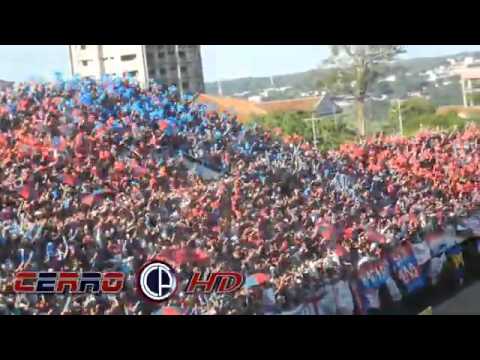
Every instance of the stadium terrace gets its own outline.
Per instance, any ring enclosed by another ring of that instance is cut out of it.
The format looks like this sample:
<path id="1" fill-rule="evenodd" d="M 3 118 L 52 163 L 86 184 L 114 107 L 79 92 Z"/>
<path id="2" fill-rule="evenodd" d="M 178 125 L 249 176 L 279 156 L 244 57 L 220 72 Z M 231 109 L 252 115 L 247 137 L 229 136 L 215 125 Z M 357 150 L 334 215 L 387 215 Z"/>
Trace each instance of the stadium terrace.
<path id="1" fill-rule="evenodd" d="M 460 133 L 422 133 L 413 138 L 386 137 L 381 135 L 322 154 L 307 143 L 286 141 L 262 129 L 239 124 L 233 115 L 211 112 L 191 94 L 180 98 L 174 86 L 153 85 L 145 90 L 129 79 L 103 78 L 100 82 L 76 79 L 45 84 L 21 84 L 0 94 L 0 312 L 9 314 L 158 314 L 171 307 L 181 314 L 367 314 L 385 307 L 379 291 L 386 288 L 389 301 L 399 303 L 426 287 L 435 285 L 446 262 L 453 262 L 459 280 L 462 277 L 462 244 L 479 234 L 479 218 L 475 216 L 480 200 L 480 130 L 472 126 Z M 135 290 L 135 273 L 148 259 L 164 259 L 177 268 L 183 287 L 193 272 L 238 271 L 246 275 L 248 285 L 234 294 L 214 296 L 177 294 L 162 306 L 140 301 Z M 125 273 L 125 291 L 116 296 L 47 296 L 13 293 L 11 284 L 17 271 L 119 271 Z M 249 281 L 249 277 L 262 278 L 262 282 Z"/>

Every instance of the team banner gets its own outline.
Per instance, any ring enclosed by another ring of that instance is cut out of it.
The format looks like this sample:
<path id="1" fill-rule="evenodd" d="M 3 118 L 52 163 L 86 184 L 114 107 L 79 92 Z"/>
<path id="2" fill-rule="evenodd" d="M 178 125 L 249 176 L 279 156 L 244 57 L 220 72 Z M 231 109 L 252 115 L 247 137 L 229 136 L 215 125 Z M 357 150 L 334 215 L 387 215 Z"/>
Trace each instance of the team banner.
<path id="1" fill-rule="evenodd" d="M 448 233 L 432 233 L 426 235 L 425 240 L 429 247 L 433 257 L 438 256 L 444 253 L 449 249 L 457 244 L 457 238 Z"/>
<path id="2" fill-rule="evenodd" d="M 361 265 L 358 271 L 358 278 L 362 286 L 366 289 L 377 289 L 386 284 L 387 281 L 390 276 L 388 265 L 387 261 L 382 259 L 368 262 Z"/>
<path id="3" fill-rule="evenodd" d="M 419 266 L 423 265 L 428 262 L 431 258 L 431 251 L 428 245 L 423 241 L 419 241 L 421 242 L 411 243 L 411 244 L 414 256 Z"/>
<path id="4" fill-rule="evenodd" d="M 389 258 L 393 274 L 399 279 L 409 294 L 427 285 L 426 279 L 421 273 L 412 248 L 409 242 L 404 242 L 399 245 L 390 252 Z"/>
<path id="5" fill-rule="evenodd" d="M 333 284 L 328 284 L 324 285 L 316 292 L 315 296 L 304 302 L 293 309 L 284 311 L 276 311 L 273 309 L 265 309 L 265 315 L 333 315 L 337 314 L 344 315 L 352 315 L 354 311 L 354 302 L 351 290 L 347 281 L 341 280 Z"/>

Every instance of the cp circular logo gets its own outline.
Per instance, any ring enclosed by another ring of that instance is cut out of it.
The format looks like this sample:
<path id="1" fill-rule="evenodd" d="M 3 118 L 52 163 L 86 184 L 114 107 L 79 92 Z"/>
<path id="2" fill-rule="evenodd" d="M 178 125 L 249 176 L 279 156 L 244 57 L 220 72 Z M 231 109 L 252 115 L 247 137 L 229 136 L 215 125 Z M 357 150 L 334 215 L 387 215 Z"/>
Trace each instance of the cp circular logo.
<path id="1" fill-rule="evenodd" d="M 162 302 L 168 300 L 174 293 L 176 291 L 177 283 L 175 272 L 171 266 L 162 262 L 156 261 L 147 264 L 141 269 L 138 275 L 138 287 L 141 293 L 148 299 L 155 302 Z"/>

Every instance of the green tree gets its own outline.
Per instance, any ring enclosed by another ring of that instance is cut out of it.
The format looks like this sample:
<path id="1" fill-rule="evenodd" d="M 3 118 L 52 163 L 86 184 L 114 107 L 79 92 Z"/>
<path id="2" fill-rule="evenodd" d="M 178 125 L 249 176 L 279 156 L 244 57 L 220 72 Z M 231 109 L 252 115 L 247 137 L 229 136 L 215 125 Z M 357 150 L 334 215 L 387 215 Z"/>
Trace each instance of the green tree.
<path id="1" fill-rule="evenodd" d="M 309 117 L 309 114 L 300 112 L 289 112 L 285 113 L 272 114 L 253 120 L 253 122 L 270 131 L 279 127 L 285 135 L 299 135 L 309 142 L 313 142 L 313 134 L 311 122 L 306 122 L 305 119 Z M 356 132 L 343 123 L 335 124 L 333 117 L 327 117 L 316 123 L 318 135 L 318 149 L 325 150 L 335 149 L 347 141 L 353 141 L 356 136 Z"/>
<path id="2" fill-rule="evenodd" d="M 417 131 L 419 127 L 418 119 L 427 117 L 430 118 L 435 117 L 436 108 L 429 100 L 419 97 L 415 97 L 404 101 L 400 104 L 400 108 L 404 130 L 404 134 L 408 134 Z M 399 130 L 399 108 L 398 103 L 394 102 L 391 106 L 389 114 L 389 124 L 383 129 L 387 132 L 394 132 Z"/>
<path id="3" fill-rule="evenodd" d="M 374 67 L 379 64 L 392 61 L 396 56 L 404 51 L 402 45 L 331 45 L 331 55 L 329 62 L 337 64 L 340 68 L 349 69 L 355 75 L 356 117 L 360 135 L 365 136 L 366 132 L 365 111 L 365 98 L 370 85 L 379 76 Z"/>
<path id="4" fill-rule="evenodd" d="M 317 87 L 330 93 L 339 94 L 354 94 L 354 89 L 351 84 L 355 81 L 355 77 L 353 72 L 348 69 L 336 69 L 330 71 L 325 77 L 317 82 Z"/>

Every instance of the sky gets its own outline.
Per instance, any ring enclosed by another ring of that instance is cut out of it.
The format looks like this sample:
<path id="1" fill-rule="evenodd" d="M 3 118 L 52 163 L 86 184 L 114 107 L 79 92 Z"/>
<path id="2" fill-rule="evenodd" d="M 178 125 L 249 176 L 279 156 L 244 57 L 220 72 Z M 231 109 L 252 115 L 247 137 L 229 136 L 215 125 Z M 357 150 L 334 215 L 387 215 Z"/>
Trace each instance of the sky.
<path id="1" fill-rule="evenodd" d="M 305 71 L 318 67 L 329 54 L 328 46 L 324 45 L 202 45 L 202 53 L 205 78 L 206 82 L 246 77 L 270 76 Z M 56 71 L 69 75 L 68 54 L 68 49 L 66 45 L 0 45 L 0 79 L 12 81 L 22 81 L 34 79 L 51 79 Z M 480 45 L 407 45 L 407 52 L 404 57 L 417 57 L 438 56 L 458 53 L 464 51 L 480 51 Z"/>

